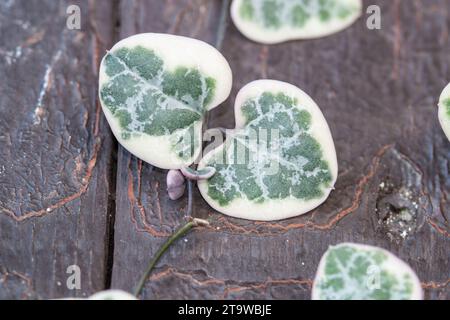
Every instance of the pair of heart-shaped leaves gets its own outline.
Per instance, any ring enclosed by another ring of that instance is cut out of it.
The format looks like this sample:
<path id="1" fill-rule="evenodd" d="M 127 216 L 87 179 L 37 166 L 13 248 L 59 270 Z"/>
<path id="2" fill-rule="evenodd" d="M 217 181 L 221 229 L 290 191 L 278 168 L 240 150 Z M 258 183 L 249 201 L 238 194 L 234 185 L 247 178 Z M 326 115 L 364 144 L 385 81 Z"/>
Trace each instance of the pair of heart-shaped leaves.
<path id="1" fill-rule="evenodd" d="M 290 40 L 299 39 L 308 39 L 326 36 L 340 31 L 348 27 L 358 19 L 362 12 L 362 0 L 234 0 L 231 9 L 231 15 L 236 26 L 245 36 L 254 41 L 269 44 L 277 43 Z"/>
<path id="2" fill-rule="evenodd" d="M 386 250 L 372 246 L 349 243 L 344 243 L 332 247 L 325 253 L 320 262 L 312 290 L 312 299 L 317 300 L 423 300 L 423 294 L 420 281 L 414 271 L 404 262 Z"/>
<path id="3" fill-rule="evenodd" d="M 200 191 L 207 202 L 219 211 L 232 216 L 257 220 L 277 220 L 305 213 L 320 205 L 328 196 L 334 185 L 337 175 L 337 161 L 332 137 L 326 121 L 318 107 L 308 95 L 293 85 L 273 80 L 259 80 L 246 85 L 238 94 L 235 105 L 236 128 L 223 144 L 204 156 L 199 163 L 199 171 L 211 166 L 216 172 L 212 178 L 198 183 Z M 109 51 L 102 62 L 100 74 L 100 98 L 104 112 L 113 132 L 121 144 L 133 154 L 154 166 L 165 169 L 180 169 L 188 167 L 200 156 L 202 144 L 202 126 L 205 113 L 218 105 L 228 97 L 232 84 L 231 70 L 225 58 L 215 49 L 204 42 L 183 37 L 161 34 L 141 34 L 121 41 Z"/>

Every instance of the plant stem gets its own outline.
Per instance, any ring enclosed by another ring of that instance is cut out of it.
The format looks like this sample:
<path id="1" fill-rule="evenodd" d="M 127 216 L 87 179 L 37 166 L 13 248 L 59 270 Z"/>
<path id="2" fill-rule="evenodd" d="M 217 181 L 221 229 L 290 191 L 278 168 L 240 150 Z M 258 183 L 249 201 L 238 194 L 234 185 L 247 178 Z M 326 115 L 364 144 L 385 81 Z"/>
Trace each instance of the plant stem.
<path id="1" fill-rule="evenodd" d="M 219 20 L 218 29 L 216 37 L 216 41 L 215 45 L 216 49 L 220 51 L 222 48 L 223 40 L 224 40 L 227 27 L 228 23 L 228 14 L 229 10 L 230 0 L 222 0 L 221 13 Z"/>
<path id="2" fill-rule="evenodd" d="M 228 17 L 230 2 L 230 0 L 222 0 L 222 4 L 221 5 L 219 21 L 214 44 L 215 48 L 219 51 L 221 51 L 223 44 L 226 32 L 228 25 Z M 207 112 L 205 121 L 204 126 L 204 128 L 208 128 L 209 126 L 210 121 L 211 117 L 211 112 Z M 204 140 L 203 144 L 204 148 L 207 144 Z"/>
<path id="3" fill-rule="evenodd" d="M 192 228 L 200 226 L 205 226 L 210 225 L 208 221 L 200 219 L 194 219 L 189 222 L 179 229 L 169 238 L 165 241 L 153 258 L 149 264 L 146 271 L 140 279 L 133 293 L 137 298 L 139 297 L 147 279 L 157 263 L 161 257 L 170 246 L 177 240 L 189 232 Z"/>
<path id="4" fill-rule="evenodd" d="M 192 214 L 193 208 L 193 190 L 192 181 L 189 179 L 187 179 L 188 195 L 188 202 L 186 214 L 187 217 L 190 218 Z"/>
<path id="5" fill-rule="evenodd" d="M 150 262 L 145 272 L 139 281 L 134 291 L 134 295 L 138 298 L 144 287 L 145 283 L 155 266 L 163 255 L 174 242 L 189 232 L 193 228 L 199 226 L 205 226 L 209 225 L 209 222 L 205 220 L 195 218 L 191 221 L 187 223 L 168 238 L 163 244 Z M 230 2 L 230 0 L 222 0 L 221 12 L 218 27 L 215 46 L 217 50 L 221 50 L 225 36 L 228 19 L 228 13 Z M 193 205 L 193 188 L 191 180 L 187 179 L 188 195 L 188 203 L 186 213 L 186 217 L 191 217 Z"/>

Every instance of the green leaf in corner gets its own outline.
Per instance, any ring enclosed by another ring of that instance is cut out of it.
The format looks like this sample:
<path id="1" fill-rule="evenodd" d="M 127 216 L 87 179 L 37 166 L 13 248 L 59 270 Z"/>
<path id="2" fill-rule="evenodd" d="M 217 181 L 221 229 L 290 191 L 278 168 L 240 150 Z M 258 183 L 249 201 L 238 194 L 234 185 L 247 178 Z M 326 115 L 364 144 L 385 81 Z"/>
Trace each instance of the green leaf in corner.
<path id="1" fill-rule="evenodd" d="M 419 300 L 423 298 L 422 290 L 420 282 L 413 270 L 405 263 L 389 252 L 380 248 L 364 245 L 349 243 L 345 243 L 329 248 L 321 259 L 313 285 L 312 300 Z"/>
<path id="2" fill-rule="evenodd" d="M 238 29 L 246 36 L 250 39 L 259 42 L 270 44 L 296 39 L 303 39 L 323 37 L 340 31 L 351 25 L 362 13 L 362 0 L 234 0 L 231 10 L 231 14 L 234 22 Z"/>
<path id="3" fill-rule="evenodd" d="M 443 91 L 440 97 L 439 108 L 439 120 L 442 128 L 444 132 L 449 140 L 450 142 L 450 82 Z"/>

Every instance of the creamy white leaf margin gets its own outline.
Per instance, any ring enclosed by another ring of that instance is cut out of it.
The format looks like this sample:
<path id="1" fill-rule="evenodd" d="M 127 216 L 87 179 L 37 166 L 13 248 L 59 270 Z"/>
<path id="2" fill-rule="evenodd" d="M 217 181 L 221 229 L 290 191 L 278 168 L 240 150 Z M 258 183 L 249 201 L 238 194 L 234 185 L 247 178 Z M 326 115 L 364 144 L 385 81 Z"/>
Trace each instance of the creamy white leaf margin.
<path id="1" fill-rule="evenodd" d="M 231 6 L 231 16 L 235 25 L 242 34 L 253 41 L 265 44 L 274 44 L 292 40 L 308 39 L 312 39 L 324 37 L 337 33 L 347 28 L 362 16 L 362 0 L 336 0 L 344 5 L 350 5 L 356 8 L 356 12 L 345 19 L 333 19 L 327 22 L 323 22 L 317 17 L 311 17 L 303 27 L 297 27 L 286 23 L 276 30 L 264 27 L 259 24 L 241 17 L 240 9 L 244 0 L 234 0 Z M 264 0 L 252 0 L 255 2 L 261 2 Z"/>
<path id="2" fill-rule="evenodd" d="M 407 274 L 411 279 L 413 284 L 413 288 L 410 300 L 423 300 L 423 292 L 420 281 L 416 274 L 409 265 L 388 251 L 378 247 L 353 243 L 342 243 L 335 246 L 330 246 L 330 247 L 321 258 L 313 284 L 312 291 L 312 300 L 321 300 L 321 290 L 318 285 L 325 279 L 325 268 L 328 256 L 332 250 L 344 247 L 348 247 L 364 253 L 365 252 L 381 252 L 387 256 L 387 260 L 385 261 L 379 266 L 381 270 L 386 270 L 397 277 L 400 278 Z M 350 279 L 344 284 L 347 286 L 347 290 L 352 290 L 351 279 Z M 359 289 L 361 284 L 357 284 Z M 368 287 L 367 290 L 371 290 Z"/>
<path id="3" fill-rule="evenodd" d="M 450 141 L 450 117 L 449 113 L 450 107 L 446 105 L 450 100 L 450 82 L 444 89 L 440 97 L 439 102 L 439 120 L 442 128 L 449 141 Z"/>
<path id="4" fill-rule="evenodd" d="M 173 71 L 178 67 L 184 67 L 196 69 L 206 77 L 215 78 L 215 93 L 205 110 L 211 110 L 227 99 L 231 91 L 232 83 L 232 74 L 231 69 L 227 61 L 219 51 L 205 42 L 191 38 L 166 34 L 150 33 L 145 33 L 132 36 L 117 43 L 110 51 L 113 52 L 122 48 L 133 48 L 139 46 L 151 50 L 164 61 L 164 68 L 168 71 Z M 176 155 L 171 148 L 174 137 L 183 132 L 177 131 L 167 136 L 152 136 L 145 134 L 125 140 L 121 136 L 121 131 L 118 119 L 114 116 L 103 101 L 100 94 L 100 99 L 103 111 L 114 135 L 122 146 L 135 156 L 154 166 L 164 169 L 178 169 L 191 165 L 201 152 L 201 148 L 198 148 L 192 158 L 183 160 Z M 109 77 L 106 73 L 106 67 L 103 59 L 100 67 L 99 88 L 109 81 Z M 202 141 L 202 121 L 197 121 L 194 125 L 198 141 Z"/>
<path id="5" fill-rule="evenodd" d="M 328 162 L 332 178 L 331 187 L 324 189 L 322 197 L 309 200 L 301 200 L 291 196 L 284 199 L 270 199 L 261 204 L 253 201 L 240 198 L 235 198 L 231 203 L 226 206 L 222 206 L 208 195 L 208 181 L 198 181 L 198 187 L 203 197 L 211 207 L 224 214 L 234 217 L 251 220 L 262 221 L 269 221 L 280 220 L 304 214 L 316 208 L 326 200 L 333 189 L 337 178 L 338 170 L 337 158 L 334 143 L 327 121 L 319 108 L 312 98 L 296 86 L 288 83 L 275 80 L 258 80 L 250 83 L 243 87 L 237 95 L 235 102 L 235 111 L 236 129 L 244 129 L 246 120 L 241 109 L 248 100 L 259 97 L 262 93 L 267 92 L 277 94 L 281 92 L 290 97 L 298 100 L 297 108 L 299 106 L 310 113 L 312 118 L 311 127 L 309 132 L 318 142 L 322 146 L 323 158 Z M 208 166 L 208 161 L 216 154 L 222 152 L 226 144 L 223 144 L 205 155 L 203 159 L 199 162 L 198 171 Z"/>
<path id="6" fill-rule="evenodd" d="M 111 289 L 111 290 L 102 291 L 97 293 L 96 293 L 88 298 L 88 300 L 117 300 L 121 301 L 130 300 L 138 300 L 136 297 L 127 292 L 120 290 Z"/>
<path id="7" fill-rule="evenodd" d="M 109 290 L 101 291 L 96 293 L 92 295 L 87 298 L 67 298 L 55 299 L 58 300 L 117 300 L 121 301 L 132 300 L 138 300 L 136 297 L 127 292 L 120 290 L 115 289 L 111 289 Z"/>

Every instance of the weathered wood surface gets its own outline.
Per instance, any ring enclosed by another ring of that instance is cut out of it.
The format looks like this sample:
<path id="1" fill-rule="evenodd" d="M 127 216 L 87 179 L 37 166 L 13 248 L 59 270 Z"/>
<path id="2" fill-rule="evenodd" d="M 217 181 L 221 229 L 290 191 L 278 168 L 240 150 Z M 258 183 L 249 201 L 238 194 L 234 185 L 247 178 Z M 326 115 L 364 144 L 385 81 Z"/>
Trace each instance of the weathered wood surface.
<path id="1" fill-rule="evenodd" d="M 232 96 L 211 114 L 209 127 L 234 127 L 233 102 L 237 91 L 248 82 L 260 78 L 271 78 L 290 82 L 305 90 L 317 101 L 329 123 L 335 140 L 340 166 L 340 173 L 336 189 L 325 204 L 305 216 L 275 223 L 258 223 L 229 218 L 217 213 L 206 204 L 195 188 L 194 216 L 212 219 L 212 228 L 197 230 L 175 245 L 162 260 L 146 284 L 144 299 L 227 298 L 309 299 L 312 279 L 321 256 L 330 244 L 349 241 L 378 245 L 400 256 L 416 270 L 430 299 L 450 299 L 450 237 L 449 172 L 450 146 L 438 125 L 436 104 L 440 92 L 450 79 L 450 0 L 371 0 L 364 5 L 379 4 L 382 9 L 382 30 L 367 30 L 364 18 L 344 32 L 319 40 L 291 42 L 274 46 L 264 46 L 247 40 L 230 24 L 227 30 L 222 51 L 231 64 L 234 79 Z M 189 36 L 215 44 L 221 0 L 79 1 L 84 17 L 82 31 L 64 30 L 66 1 L 9 1 L 0 3 L 0 73 L 6 81 L 0 82 L 0 298 L 42 298 L 90 294 L 109 285 L 131 291 L 152 255 L 167 236 L 185 220 L 186 198 L 173 202 L 165 194 L 165 172 L 143 163 L 119 147 L 117 161 L 114 156 L 115 144 L 96 101 L 97 66 L 103 50 L 111 46 L 113 38 L 120 39 L 138 32 L 166 32 Z M 82 272 L 82 291 L 69 291 L 65 286 L 67 265 L 78 264 Z M 398 222 L 399 213 L 406 209 L 417 217 L 402 227 Z M 114 241 L 110 235 L 109 224 L 114 223 Z M 22 47 L 22 55 L 15 52 Z"/>
<path id="2" fill-rule="evenodd" d="M 68 296 L 85 296 L 105 287 L 107 280 L 106 264 L 108 251 L 108 197 L 114 195 L 114 188 L 110 183 L 111 169 L 114 164 L 112 156 L 114 142 L 97 101 L 97 73 L 99 61 L 105 49 L 111 46 L 113 33 L 112 10 L 109 1 L 84 1 L 23 0 L 19 1 L 1 1 L 0 9 L 0 141 L 0 299 L 37 298 L 58 298 Z M 66 28 L 66 8 L 73 3 L 79 5 L 83 15 L 81 31 L 72 31 Z M 72 291 L 67 288 L 67 268 L 72 265 L 79 266 L 81 273 L 81 289 Z"/>
<path id="3" fill-rule="evenodd" d="M 233 94 L 228 101 L 212 112 L 210 127 L 222 126 L 232 128 L 234 124 L 233 103 L 237 91 L 248 82 L 260 78 L 270 78 L 287 81 L 301 87 L 316 100 L 326 116 L 334 136 L 340 164 L 340 173 L 336 189 L 326 203 L 313 212 L 302 217 L 276 223 L 249 222 L 222 216 L 207 206 L 196 190 L 194 216 L 211 218 L 212 228 L 195 231 L 171 249 L 147 283 L 144 296 L 149 299 L 210 298 L 214 299 L 269 298 L 306 299 L 310 297 L 311 282 L 321 256 L 330 244 L 348 241 L 378 245 L 393 252 L 410 263 L 423 281 L 427 298 L 438 299 L 450 298 L 449 280 L 450 272 L 449 206 L 447 201 L 450 184 L 449 171 L 450 147 L 439 127 L 436 114 L 437 97 L 450 78 L 449 1 L 369 1 L 382 6 L 383 30 L 371 31 L 365 27 L 365 18 L 349 29 L 332 37 L 311 41 L 296 41 L 275 46 L 266 46 L 247 41 L 231 24 L 228 29 L 222 51 L 231 64 L 234 76 Z M 167 235 L 183 221 L 186 198 L 173 202 L 168 199 L 165 191 L 165 173 L 140 162 L 121 149 L 118 162 L 117 201 L 113 286 L 128 290 L 132 288 L 150 258 Z M 138 1 L 125 1 L 122 7 L 122 37 L 139 32 L 167 32 L 192 36 L 213 43 L 219 7 L 214 1 L 168 1 L 160 4 Z M 404 207 L 417 216 L 404 228 L 388 219 L 395 219 Z"/>

